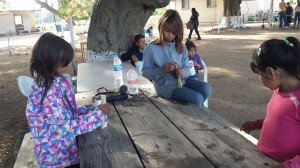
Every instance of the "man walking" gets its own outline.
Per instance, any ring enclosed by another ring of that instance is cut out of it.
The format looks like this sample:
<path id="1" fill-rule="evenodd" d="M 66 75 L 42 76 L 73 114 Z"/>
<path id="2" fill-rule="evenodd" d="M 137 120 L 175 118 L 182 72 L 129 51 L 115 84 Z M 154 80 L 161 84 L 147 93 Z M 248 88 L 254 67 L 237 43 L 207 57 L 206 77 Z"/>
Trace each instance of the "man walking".
<path id="1" fill-rule="evenodd" d="M 289 2 L 287 2 L 286 12 L 287 22 L 287 26 L 289 26 L 292 21 L 293 8 L 291 7 Z"/>
<path id="2" fill-rule="evenodd" d="M 281 2 L 279 4 L 279 12 L 280 10 L 279 15 L 279 20 L 280 22 L 279 27 L 282 28 L 283 28 L 282 26 L 282 22 L 284 22 L 284 28 L 288 28 L 287 25 L 286 10 L 287 4 L 283 1 L 285 0 L 281 0 Z"/>

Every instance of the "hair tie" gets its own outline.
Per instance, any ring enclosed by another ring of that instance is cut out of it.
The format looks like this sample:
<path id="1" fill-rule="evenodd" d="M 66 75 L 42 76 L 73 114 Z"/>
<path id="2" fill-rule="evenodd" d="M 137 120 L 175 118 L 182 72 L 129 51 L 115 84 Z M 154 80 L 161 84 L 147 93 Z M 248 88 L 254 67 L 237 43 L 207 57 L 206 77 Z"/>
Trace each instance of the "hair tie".
<path id="1" fill-rule="evenodd" d="M 286 39 L 288 38 L 284 38 L 283 41 L 284 41 L 286 45 L 293 47 L 295 46 Z"/>
<path id="2" fill-rule="evenodd" d="M 261 54 L 261 47 L 259 47 L 256 52 L 258 56 Z"/>

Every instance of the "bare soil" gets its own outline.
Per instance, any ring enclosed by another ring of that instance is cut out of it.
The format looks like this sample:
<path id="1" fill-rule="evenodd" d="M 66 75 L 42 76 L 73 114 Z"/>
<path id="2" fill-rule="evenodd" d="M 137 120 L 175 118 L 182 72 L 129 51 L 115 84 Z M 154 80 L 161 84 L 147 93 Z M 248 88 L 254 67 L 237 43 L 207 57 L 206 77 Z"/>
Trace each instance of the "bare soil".
<path id="1" fill-rule="evenodd" d="M 196 41 L 196 37 L 192 39 L 197 45 L 198 52 L 206 63 L 208 68 L 208 80 L 213 88 L 212 94 L 209 98 L 209 108 L 227 119 L 239 127 L 245 120 L 253 120 L 264 117 L 266 105 L 272 93 L 262 85 L 257 76 L 249 69 L 249 60 L 254 50 L 264 41 L 268 39 L 275 38 L 282 39 L 287 36 L 292 36 L 299 38 L 299 30 L 272 28 L 266 25 L 266 29 L 261 29 L 261 24 L 251 24 L 251 28 L 243 29 L 234 29 L 221 30 L 219 35 L 215 30 L 205 32 L 203 28 L 201 32 L 202 37 L 202 41 Z M 41 34 L 33 34 L 35 35 L 18 36 L 10 38 L 11 46 L 11 56 L 9 55 L 7 45 L 7 37 L 0 37 L 0 116 L 0 168 L 7 168 L 13 167 L 20 143 L 24 134 L 29 131 L 25 114 L 26 102 L 26 97 L 21 94 L 18 88 L 16 81 L 17 77 L 23 75 L 29 76 L 29 68 L 30 52 L 35 42 Z M 76 65 L 82 61 L 80 51 L 77 50 L 74 61 Z M 252 135 L 258 138 L 260 133 L 255 131 Z"/>

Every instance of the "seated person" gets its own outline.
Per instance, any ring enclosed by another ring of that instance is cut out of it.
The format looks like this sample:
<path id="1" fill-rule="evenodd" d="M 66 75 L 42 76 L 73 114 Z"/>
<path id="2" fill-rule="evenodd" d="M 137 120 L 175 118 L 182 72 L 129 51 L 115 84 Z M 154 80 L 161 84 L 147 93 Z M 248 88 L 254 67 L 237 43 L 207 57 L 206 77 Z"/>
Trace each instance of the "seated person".
<path id="1" fill-rule="evenodd" d="M 141 34 L 137 34 L 134 36 L 134 40 L 131 47 L 129 47 L 127 52 L 122 54 L 121 56 L 121 60 L 123 61 L 127 61 L 130 60 L 132 65 L 137 68 L 139 73 L 141 73 L 142 68 L 143 64 L 142 62 L 143 60 L 143 53 L 146 46 L 145 37 L 145 36 Z"/>
<path id="2" fill-rule="evenodd" d="M 190 78 L 200 80 L 198 73 L 198 70 L 202 70 L 203 68 L 203 66 L 200 55 L 196 53 L 196 47 L 194 43 L 192 41 L 188 40 L 185 44 L 187 48 L 188 52 L 189 61 L 190 73 Z"/>

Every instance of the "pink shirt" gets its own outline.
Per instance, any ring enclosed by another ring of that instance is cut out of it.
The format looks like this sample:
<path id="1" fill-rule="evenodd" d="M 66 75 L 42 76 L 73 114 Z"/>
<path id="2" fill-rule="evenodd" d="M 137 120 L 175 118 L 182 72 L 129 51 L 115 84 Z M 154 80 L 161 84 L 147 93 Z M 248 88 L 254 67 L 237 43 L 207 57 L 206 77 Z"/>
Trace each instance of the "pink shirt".
<path id="1" fill-rule="evenodd" d="M 263 153 L 268 156 L 282 162 L 293 159 L 295 156 L 300 155 L 300 113 L 299 109 L 300 95 L 300 87 L 289 92 L 281 93 L 280 94 L 279 89 L 274 90 L 273 94 L 267 106 L 267 113 L 262 126 L 261 135 L 257 145 L 258 149 Z M 299 165 L 300 159 L 292 160 Z"/>

